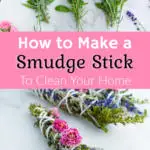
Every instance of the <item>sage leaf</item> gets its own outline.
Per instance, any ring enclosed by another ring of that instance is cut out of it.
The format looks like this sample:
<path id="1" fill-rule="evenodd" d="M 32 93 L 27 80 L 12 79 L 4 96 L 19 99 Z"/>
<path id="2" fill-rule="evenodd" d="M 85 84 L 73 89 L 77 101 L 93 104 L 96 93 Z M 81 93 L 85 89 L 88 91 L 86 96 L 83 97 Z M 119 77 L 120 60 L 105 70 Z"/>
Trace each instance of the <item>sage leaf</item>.
<path id="1" fill-rule="evenodd" d="M 55 10 L 61 12 L 71 12 L 71 9 L 66 6 L 62 5 L 59 5 L 55 7 Z"/>
<path id="2" fill-rule="evenodd" d="M 100 9 L 102 9 L 102 4 L 98 2 L 94 4 L 96 5 L 96 7 Z"/>
<path id="3" fill-rule="evenodd" d="M 48 4 L 52 3 L 54 0 L 48 0 Z"/>
<path id="4" fill-rule="evenodd" d="M 36 10 L 38 8 L 34 5 L 31 5 L 27 3 L 23 3 L 23 7 L 24 6 L 30 9 Z"/>
<path id="5" fill-rule="evenodd" d="M 67 0 L 69 4 L 72 4 L 72 0 Z"/>
<path id="6" fill-rule="evenodd" d="M 26 0 L 25 4 L 24 2 L 23 5 L 24 6 L 26 7 L 34 10 L 35 14 L 37 20 L 36 27 L 34 27 L 35 31 L 41 31 L 41 24 L 42 22 L 49 23 L 50 17 L 50 16 L 49 12 L 48 7 L 54 0 Z"/>

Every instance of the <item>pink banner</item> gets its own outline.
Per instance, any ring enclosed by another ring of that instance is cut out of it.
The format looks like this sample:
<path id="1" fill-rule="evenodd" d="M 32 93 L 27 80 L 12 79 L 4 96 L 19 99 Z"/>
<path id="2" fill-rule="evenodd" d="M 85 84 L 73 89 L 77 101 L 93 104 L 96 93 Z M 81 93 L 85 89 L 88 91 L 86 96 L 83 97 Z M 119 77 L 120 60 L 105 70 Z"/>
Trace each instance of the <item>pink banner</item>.
<path id="1" fill-rule="evenodd" d="M 0 48 L 1 52 L 0 57 L 0 67 L 1 71 L 0 76 L 0 88 L 71 88 L 150 88 L 150 57 L 150 46 L 149 41 L 150 37 L 150 33 L 103 33 L 99 32 L 93 33 L 79 33 L 69 32 L 67 33 L 52 32 L 48 33 L 0 33 Z"/>

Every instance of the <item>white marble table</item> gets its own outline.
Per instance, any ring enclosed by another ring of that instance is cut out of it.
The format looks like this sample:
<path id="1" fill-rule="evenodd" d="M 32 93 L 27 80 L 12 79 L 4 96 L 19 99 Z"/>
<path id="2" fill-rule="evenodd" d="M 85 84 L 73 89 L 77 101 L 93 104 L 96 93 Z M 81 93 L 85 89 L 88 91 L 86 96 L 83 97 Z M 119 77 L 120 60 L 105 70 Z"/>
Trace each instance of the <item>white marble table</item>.
<path id="1" fill-rule="evenodd" d="M 32 103 L 42 104 L 44 106 L 49 107 L 49 104 L 47 102 L 40 100 L 27 91 L 23 90 L 0 90 L 0 150 L 36 150 L 48 150 L 49 148 L 46 141 L 40 132 L 39 128 L 34 128 L 33 124 L 34 120 L 30 115 L 28 110 L 28 106 Z M 69 116 L 62 113 L 62 118 L 68 121 L 70 126 L 78 128 L 80 132 L 83 137 L 83 142 L 92 146 L 103 148 L 105 150 L 149 150 L 150 129 L 149 124 L 150 126 L 150 118 L 147 117 L 144 124 L 128 125 L 125 127 L 121 125 L 115 126 L 110 124 L 109 128 L 110 132 L 107 134 L 94 127 L 92 124 L 88 123 L 84 120 L 78 119 L 74 117 Z M 137 90 L 139 91 L 132 90 L 136 96 L 143 98 L 150 98 L 150 90 Z M 147 108 L 150 114 L 150 105 L 142 105 L 142 108 Z"/>

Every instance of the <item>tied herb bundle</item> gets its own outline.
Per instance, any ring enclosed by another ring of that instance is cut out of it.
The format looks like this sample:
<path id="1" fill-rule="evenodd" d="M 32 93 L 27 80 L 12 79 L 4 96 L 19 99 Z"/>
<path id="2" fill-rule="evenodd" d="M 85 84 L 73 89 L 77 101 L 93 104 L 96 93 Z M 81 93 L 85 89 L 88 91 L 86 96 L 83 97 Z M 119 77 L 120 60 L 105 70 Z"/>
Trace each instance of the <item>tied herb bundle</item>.
<path id="1" fill-rule="evenodd" d="M 121 21 L 121 16 L 122 10 L 124 5 L 127 0 L 102 0 L 102 2 L 97 2 L 95 3 L 96 7 L 100 9 L 105 13 L 106 19 L 106 20 L 108 27 L 113 27 L 117 25 L 117 30 L 119 30 L 119 25 Z"/>
<path id="2" fill-rule="evenodd" d="M 125 95 L 126 91 L 119 91 L 108 89 L 109 90 L 104 89 L 88 90 L 83 90 L 63 89 L 59 90 L 55 89 L 56 90 L 48 89 L 43 89 L 39 90 L 34 90 L 35 93 L 40 97 L 54 105 L 60 108 L 64 111 L 72 115 L 79 116 L 84 118 L 91 122 L 97 127 L 101 129 L 105 132 L 108 132 L 107 124 L 115 124 L 120 123 L 124 125 L 128 123 L 143 123 L 144 119 L 147 115 L 147 111 L 142 112 L 136 107 L 134 103 L 135 103 L 134 97 L 131 95 L 126 94 Z"/>
<path id="3" fill-rule="evenodd" d="M 48 10 L 48 5 L 49 5 L 55 0 L 27 0 L 27 2 L 22 4 L 24 5 L 24 6 L 28 8 L 33 9 L 36 13 L 37 22 L 37 26 L 34 27 L 35 31 L 41 31 L 41 22 L 49 23 L 50 16 Z"/>
<path id="4" fill-rule="evenodd" d="M 54 150 L 96 150 L 96 148 L 91 148 L 84 144 L 81 144 L 82 138 L 79 133 L 79 131 L 75 128 L 69 128 L 69 127 L 66 121 L 59 119 L 59 115 L 60 117 L 58 110 L 55 108 L 53 108 L 48 111 L 46 109 L 39 105 L 31 104 L 29 108 L 29 109 L 31 113 L 36 119 L 35 125 L 40 128 L 41 131 L 44 136 L 48 141 L 48 145 Z"/>
<path id="5" fill-rule="evenodd" d="M 81 30 L 82 32 L 83 28 L 82 25 L 83 27 L 82 19 L 85 15 L 87 13 L 84 8 L 84 6 L 88 3 L 86 3 L 82 0 L 67 0 L 70 5 L 70 7 L 68 7 L 64 5 L 60 5 L 56 6 L 55 10 L 60 12 L 64 12 L 66 13 L 70 12 L 73 13 L 76 23 L 76 26 L 79 32 Z"/>

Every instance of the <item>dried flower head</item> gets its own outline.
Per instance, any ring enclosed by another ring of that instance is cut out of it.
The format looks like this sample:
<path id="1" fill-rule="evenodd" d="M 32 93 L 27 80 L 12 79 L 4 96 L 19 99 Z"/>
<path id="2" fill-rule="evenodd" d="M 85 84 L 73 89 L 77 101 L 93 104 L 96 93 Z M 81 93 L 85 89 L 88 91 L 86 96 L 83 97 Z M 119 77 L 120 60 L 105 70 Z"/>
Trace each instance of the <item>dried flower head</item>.
<path id="1" fill-rule="evenodd" d="M 67 129 L 68 129 L 68 125 L 66 121 L 58 119 L 57 119 L 53 122 L 53 126 L 54 130 L 58 131 L 57 132 L 61 133 Z"/>
<path id="2" fill-rule="evenodd" d="M 17 32 L 19 30 L 15 29 L 17 28 L 13 26 L 10 22 L 6 21 L 2 21 L 1 23 L 0 21 L 0 31 L 3 32 Z"/>
<path id="3" fill-rule="evenodd" d="M 77 129 L 71 128 L 69 129 L 64 131 L 62 134 L 60 141 L 61 144 L 68 147 L 73 147 L 77 146 L 81 143 L 82 139 L 82 138 L 79 133 Z"/>

